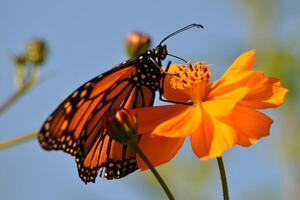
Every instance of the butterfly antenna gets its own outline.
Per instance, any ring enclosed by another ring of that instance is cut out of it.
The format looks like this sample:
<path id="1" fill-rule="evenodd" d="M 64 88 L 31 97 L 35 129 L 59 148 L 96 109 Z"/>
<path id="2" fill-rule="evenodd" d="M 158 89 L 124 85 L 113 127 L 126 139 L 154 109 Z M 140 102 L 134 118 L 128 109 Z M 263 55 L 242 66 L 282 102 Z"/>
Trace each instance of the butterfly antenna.
<path id="1" fill-rule="evenodd" d="M 199 24 L 191 24 L 178 30 L 170 34 L 163 39 L 159 44 L 159 46 L 165 41 L 170 38 L 177 34 L 185 31 L 190 29 L 194 27 L 199 28 L 204 28 L 203 25 Z"/>
<path id="2" fill-rule="evenodd" d="M 188 62 L 186 60 L 182 58 L 168 53 L 167 55 L 178 59 L 186 63 Z"/>

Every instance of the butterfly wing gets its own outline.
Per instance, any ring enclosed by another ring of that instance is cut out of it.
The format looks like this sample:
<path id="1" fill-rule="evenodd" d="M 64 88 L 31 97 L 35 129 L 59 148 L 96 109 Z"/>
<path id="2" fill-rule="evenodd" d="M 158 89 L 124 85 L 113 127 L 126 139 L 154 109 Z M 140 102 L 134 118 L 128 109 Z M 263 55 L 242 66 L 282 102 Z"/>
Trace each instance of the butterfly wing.
<path id="1" fill-rule="evenodd" d="M 103 113 L 111 111 L 120 107 L 123 107 L 128 109 L 141 107 L 152 106 L 154 102 L 155 91 L 150 89 L 146 86 L 142 86 L 136 83 L 131 79 L 124 79 L 126 80 L 121 80 L 115 83 L 111 90 L 106 91 L 100 104 L 93 111 L 90 115 L 88 120 L 79 139 L 79 142 L 82 149 L 76 156 L 79 175 L 84 182 L 94 182 L 95 178 L 99 171 L 105 169 L 104 178 L 109 179 L 115 179 L 123 177 L 136 170 L 137 169 L 136 157 L 135 153 L 127 145 L 123 145 L 113 140 L 108 134 L 102 124 L 103 117 Z"/>
<path id="2" fill-rule="evenodd" d="M 103 98 L 103 94 L 119 80 L 129 78 L 135 73 L 136 69 L 130 62 L 128 65 L 121 65 L 87 82 L 76 90 L 58 106 L 58 107 L 48 118 L 44 123 L 39 133 L 38 138 L 42 147 L 47 150 L 62 150 L 74 156 L 79 152 L 78 139 L 89 116 Z"/>
<path id="3" fill-rule="evenodd" d="M 104 177 L 108 179 L 120 178 L 136 170 L 137 168 L 135 154 L 127 145 L 123 145 L 111 139 L 101 123 L 103 119 L 104 114 L 120 107 L 131 108 L 146 107 L 154 104 L 155 90 L 140 84 L 134 80 L 135 75 L 137 70 L 141 64 L 135 61 L 129 61 L 89 81 L 75 91 L 65 100 L 60 105 L 48 118 L 42 127 L 38 137 L 43 148 L 47 150 L 62 150 L 76 157 L 79 174 L 82 180 L 86 182 L 94 181 L 100 169 L 105 169 Z"/>

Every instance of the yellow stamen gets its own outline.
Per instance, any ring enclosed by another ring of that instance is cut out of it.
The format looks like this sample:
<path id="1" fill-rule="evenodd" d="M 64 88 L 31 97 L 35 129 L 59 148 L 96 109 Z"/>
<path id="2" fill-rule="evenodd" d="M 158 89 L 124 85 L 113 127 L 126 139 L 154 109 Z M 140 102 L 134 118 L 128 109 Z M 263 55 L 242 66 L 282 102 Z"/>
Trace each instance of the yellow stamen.
<path id="1" fill-rule="evenodd" d="M 191 62 L 188 62 L 187 64 L 189 68 L 188 68 L 183 65 L 179 65 L 177 69 L 175 70 L 174 74 L 177 74 L 171 78 L 171 84 L 172 88 L 177 89 L 185 89 L 196 86 L 199 82 L 204 82 L 209 83 L 211 75 L 211 73 L 208 69 L 209 65 L 203 62 L 196 62 L 193 66 Z"/>
<path id="2" fill-rule="evenodd" d="M 177 74 L 171 78 L 171 82 L 170 83 L 172 88 L 177 89 L 183 90 L 187 95 L 191 97 L 191 100 L 195 103 L 197 103 L 205 98 L 207 91 L 208 85 L 210 80 L 211 74 L 210 70 L 208 69 L 209 65 L 205 63 L 200 61 L 201 62 L 196 62 L 194 65 L 190 62 L 187 63 L 187 67 L 183 65 L 178 65 L 176 70 L 175 68 L 174 74 Z"/>

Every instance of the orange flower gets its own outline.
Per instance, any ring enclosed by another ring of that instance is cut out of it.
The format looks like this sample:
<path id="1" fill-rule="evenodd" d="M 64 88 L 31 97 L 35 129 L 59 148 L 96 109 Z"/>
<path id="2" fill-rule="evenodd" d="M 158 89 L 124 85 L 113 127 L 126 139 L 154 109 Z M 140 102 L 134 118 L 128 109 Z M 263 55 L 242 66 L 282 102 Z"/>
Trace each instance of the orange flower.
<path id="1" fill-rule="evenodd" d="M 178 104 L 174 105 L 152 107 L 137 109 L 134 111 L 137 115 L 138 121 L 138 132 L 144 136 L 140 139 L 139 145 L 143 151 L 155 166 L 162 164 L 170 160 L 177 152 L 183 143 L 186 136 L 190 137 L 191 145 L 194 152 L 200 159 L 206 159 L 218 157 L 222 155 L 224 151 L 237 144 L 244 146 L 249 146 L 256 143 L 259 138 L 269 135 L 270 127 L 273 121 L 266 115 L 256 110 L 257 109 L 273 108 L 281 105 L 288 90 L 281 86 L 280 80 L 264 76 L 264 73 L 260 71 L 252 71 L 253 64 L 255 59 L 255 51 L 252 50 L 244 53 L 236 59 L 220 79 L 211 84 L 210 81 L 211 74 L 206 63 L 200 62 L 194 64 L 188 63 L 187 66 L 173 64 L 170 67 L 169 73 L 178 75 L 168 75 L 165 80 L 164 85 L 165 92 L 164 95 L 167 99 L 179 102 L 190 103 L 191 105 Z M 143 170 L 148 168 L 138 156 L 138 166 Z"/>

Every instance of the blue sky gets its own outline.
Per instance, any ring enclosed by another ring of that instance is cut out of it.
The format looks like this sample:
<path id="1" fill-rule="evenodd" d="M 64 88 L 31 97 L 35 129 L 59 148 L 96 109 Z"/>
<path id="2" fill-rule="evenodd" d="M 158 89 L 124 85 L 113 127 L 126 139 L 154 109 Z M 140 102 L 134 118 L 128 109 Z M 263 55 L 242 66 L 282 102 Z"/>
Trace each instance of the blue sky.
<path id="1" fill-rule="evenodd" d="M 107 70 L 126 59 L 123 42 L 126 35 L 129 31 L 139 30 L 150 34 L 153 39 L 153 44 L 157 44 L 163 37 L 177 29 L 191 23 L 200 23 L 205 26 L 205 30 L 191 30 L 175 37 L 166 42 L 169 52 L 187 59 L 195 60 L 204 60 L 212 65 L 212 70 L 216 79 L 232 61 L 237 56 L 244 51 L 255 48 L 249 44 L 245 36 L 246 26 L 244 16 L 240 8 L 231 1 L 227 4 L 223 1 L 167 1 L 140 1 L 136 0 L 126 1 L 119 0 L 103 1 L 73 1 L 69 0 L 49 1 L 29 0 L 25 1 L 7 0 L 0 0 L 0 101 L 6 99 L 14 89 L 13 80 L 13 66 L 9 56 L 12 53 L 22 53 L 26 42 L 32 38 L 36 37 L 45 39 L 50 47 L 49 59 L 42 69 L 42 82 L 10 108 L 7 112 L 0 117 L 0 139 L 33 131 L 39 128 L 47 117 L 59 103 L 73 90 L 86 81 Z M 153 199 L 164 198 L 161 191 L 153 193 L 143 181 L 143 174 L 138 172 L 121 180 L 115 181 L 106 181 L 98 179 L 96 183 L 86 185 L 81 182 L 77 175 L 74 159 L 61 152 L 47 152 L 41 149 L 37 141 L 33 141 L 13 148 L 0 151 L 0 191 L 2 199 L 84 199 Z M 275 143 L 276 135 L 276 125 L 271 129 L 275 136 L 262 140 L 259 144 L 248 149 L 238 147 L 225 154 L 226 164 L 230 175 L 229 183 L 232 187 L 231 192 L 233 199 L 239 198 L 244 193 L 249 193 L 264 186 L 280 193 L 282 177 L 281 168 L 277 167 L 277 158 L 271 156 L 270 147 Z M 211 188 L 215 188 L 219 191 L 218 172 L 216 172 Z M 178 156 L 188 156 L 192 155 L 189 148 L 185 148 L 184 153 Z M 217 199 L 221 193 L 211 196 Z"/>

